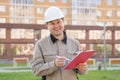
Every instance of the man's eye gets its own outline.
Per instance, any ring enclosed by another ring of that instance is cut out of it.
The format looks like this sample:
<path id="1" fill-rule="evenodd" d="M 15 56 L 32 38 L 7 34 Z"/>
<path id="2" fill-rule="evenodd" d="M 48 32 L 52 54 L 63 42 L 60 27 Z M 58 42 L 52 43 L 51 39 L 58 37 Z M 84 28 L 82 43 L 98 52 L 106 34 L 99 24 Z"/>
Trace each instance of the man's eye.
<path id="1" fill-rule="evenodd" d="M 54 25 L 54 23 L 51 23 L 51 25 Z"/>
<path id="2" fill-rule="evenodd" d="M 57 22 L 58 25 L 60 22 Z"/>

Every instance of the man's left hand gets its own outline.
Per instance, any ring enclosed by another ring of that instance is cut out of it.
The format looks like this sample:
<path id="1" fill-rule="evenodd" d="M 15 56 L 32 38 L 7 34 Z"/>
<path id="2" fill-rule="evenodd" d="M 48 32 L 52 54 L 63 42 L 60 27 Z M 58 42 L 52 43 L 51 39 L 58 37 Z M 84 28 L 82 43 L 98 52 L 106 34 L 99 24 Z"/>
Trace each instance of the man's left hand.
<path id="1" fill-rule="evenodd" d="M 85 74 L 87 70 L 87 64 L 85 63 L 80 63 L 77 67 L 77 68 L 81 73 Z"/>

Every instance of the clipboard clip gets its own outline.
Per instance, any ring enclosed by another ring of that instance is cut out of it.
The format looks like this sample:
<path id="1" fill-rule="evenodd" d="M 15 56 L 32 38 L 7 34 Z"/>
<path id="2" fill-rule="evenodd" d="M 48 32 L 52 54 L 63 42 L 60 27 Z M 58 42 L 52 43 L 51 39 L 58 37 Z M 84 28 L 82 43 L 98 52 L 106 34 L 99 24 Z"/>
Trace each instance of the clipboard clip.
<path id="1" fill-rule="evenodd" d="M 83 50 L 78 50 L 80 51 L 75 51 L 77 52 L 73 53 L 73 55 L 77 55 L 81 53 L 82 51 Z"/>

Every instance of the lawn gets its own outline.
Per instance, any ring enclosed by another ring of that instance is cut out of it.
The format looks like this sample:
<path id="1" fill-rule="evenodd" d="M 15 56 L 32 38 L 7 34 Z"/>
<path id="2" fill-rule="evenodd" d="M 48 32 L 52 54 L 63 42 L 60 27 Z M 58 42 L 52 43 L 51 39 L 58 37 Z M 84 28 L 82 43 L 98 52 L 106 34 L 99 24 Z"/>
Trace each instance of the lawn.
<path id="1" fill-rule="evenodd" d="M 120 80 L 120 76 L 119 78 L 120 74 L 120 70 L 109 70 L 105 71 L 101 70 L 102 71 L 95 70 L 97 71 L 88 71 L 90 72 L 86 75 L 79 76 L 79 80 Z"/>
<path id="2" fill-rule="evenodd" d="M 11 72 L 7 73 L 0 73 L 0 80 L 40 80 L 40 78 L 39 77 L 35 77 L 31 72 Z"/>
<path id="3" fill-rule="evenodd" d="M 14 64 L 12 63 L 2 63 L 1 65 L 0 63 L 0 67 L 13 67 Z M 23 63 L 18 63 L 17 66 L 27 66 L 27 64 L 22 62 Z"/>
<path id="4" fill-rule="evenodd" d="M 105 71 L 101 70 L 101 71 L 96 70 L 94 71 L 89 71 L 87 75 L 79 75 L 79 80 L 120 80 L 120 76 L 119 78 L 120 74 L 120 70 L 112 70 L 108 71 L 110 70 Z M 16 72 L 12 73 L 14 72 L 10 73 L 1 73 L 0 71 L 0 80 L 40 80 L 40 78 L 39 77 L 35 77 L 31 72 Z"/>

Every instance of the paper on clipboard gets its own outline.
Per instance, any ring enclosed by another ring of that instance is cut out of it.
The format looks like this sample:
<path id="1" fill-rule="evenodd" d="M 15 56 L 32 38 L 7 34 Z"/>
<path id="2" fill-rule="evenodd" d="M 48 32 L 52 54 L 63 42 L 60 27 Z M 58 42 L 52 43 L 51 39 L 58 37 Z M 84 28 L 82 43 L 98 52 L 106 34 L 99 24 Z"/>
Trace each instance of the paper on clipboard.
<path id="1" fill-rule="evenodd" d="M 86 51 L 80 52 L 75 58 L 64 67 L 64 71 L 65 70 L 76 68 L 76 67 L 79 63 L 83 63 L 87 61 L 87 59 L 91 57 L 96 51 L 94 50 L 88 50 Z"/>

